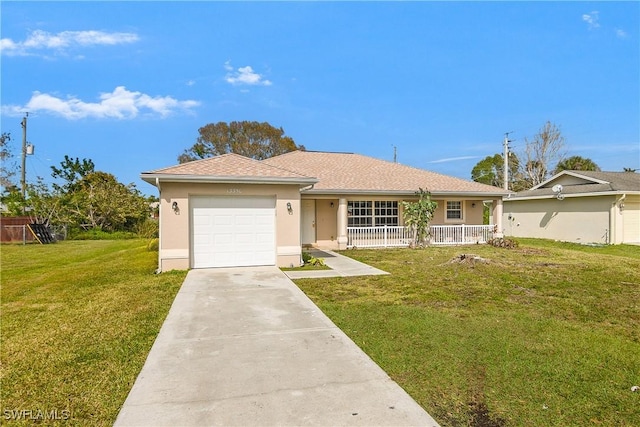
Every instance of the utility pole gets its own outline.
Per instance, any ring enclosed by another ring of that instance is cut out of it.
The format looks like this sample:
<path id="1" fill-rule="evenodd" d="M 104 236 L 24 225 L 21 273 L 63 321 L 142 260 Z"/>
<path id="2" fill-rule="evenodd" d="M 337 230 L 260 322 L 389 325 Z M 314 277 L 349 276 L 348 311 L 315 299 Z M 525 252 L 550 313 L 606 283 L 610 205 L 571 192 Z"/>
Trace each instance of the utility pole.
<path id="1" fill-rule="evenodd" d="M 503 162 L 503 187 L 505 190 L 509 190 L 509 168 L 508 164 L 509 148 L 509 142 L 513 142 L 508 139 L 508 135 L 513 132 L 506 132 L 505 135 L 503 145 L 504 145 Z"/>
<path id="2" fill-rule="evenodd" d="M 21 123 L 23 131 L 22 136 L 22 146 L 21 169 L 21 190 L 22 198 L 25 199 L 26 195 L 26 166 L 27 144 L 27 122 L 28 112 L 27 112 Z"/>
<path id="3" fill-rule="evenodd" d="M 393 162 L 396 163 L 397 163 L 397 148 L 394 144 L 393 149 L 394 147 L 394 153 Z"/>

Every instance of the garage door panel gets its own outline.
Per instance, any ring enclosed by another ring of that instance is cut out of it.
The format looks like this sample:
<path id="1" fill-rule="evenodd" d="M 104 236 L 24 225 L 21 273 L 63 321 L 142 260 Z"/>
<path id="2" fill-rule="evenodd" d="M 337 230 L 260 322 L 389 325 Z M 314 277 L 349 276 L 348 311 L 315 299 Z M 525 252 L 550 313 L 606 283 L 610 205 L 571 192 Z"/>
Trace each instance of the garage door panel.
<path id="1" fill-rule="evenodd" d="M 275 198 L 255 197 L 195 197 L 191 200 L 193 224 L 192 228 L 193 254 L 193 268 L 264 265 L 275 265 Z"/>
<path id="2" fill-rule="evenodd" d="M 257 225 L 268 225 L 271 223 L 272 219 L 270 216 L 266 215 L 258 215 L 260 216 L 256 216 L 255 219 Z"/>
<path id="3" fill-rule="evenodd" d="M 254 222 L 254 217 L 251 215 L 244 214 L 240 214 L 235 217 L 235 225 L 240 226 L 252 226 L 253 228 Z"/>
<path id="4" fill-rule="evenodd" d="M 239 233 L 235 235 L 235 244 L 239 247 L 243 245 L 250 245 L 254 244 L 254 236 L 253 234 L 243 233 Z"/>
<path id="5" fill-rule="evenodd" d="M 211 218 L 208 216 L 200 214 L 196 215 L 194 215 L 194 225 L 202 226 L 206 226 L 211 224 Z"/>
<path id="6" fill-rule="evenodd" d="M 193 237 L 194 245 L 197 246 L 208 246 L 212 243 L 209 235 L 196 235 Z"/>
<path id="7" fill-rule="evenodd" d="M 270 234 L 263 233 L 259 233 L 255 235 L 255 238 L 256 244 L 261 245 L 270 244 L 273 240 L 274 235 Z"/>
<path id="8" fill-rule="evenodd" d="M 221 209 L 215 210 L 211 209 L 209 212 L 210 215 L 214 215 L 212 221 L 214 226 L 219 226 L 223 227 L 232 226 L 234 223 L 234 219 L 232 215 L 218 213 L 217 211 Z"/>
<path id="9" fill-rule="evenodd" d="M 234 244 L 234 238 L 233 234 L 230 233 L 226 234 L 214 234 L 211 243 L 217 247 L 222 251 L 226 250 L 225 246 Z"/>
<path id="10" fill-rule="evenodd" d="M 256 227 L 253 223 L 249 224 L 244 223 L 240 224 L 236 223 L 233 228 L 234 228 L 234 234 L 252 234 L 252 235 L 256 233 Z"/>

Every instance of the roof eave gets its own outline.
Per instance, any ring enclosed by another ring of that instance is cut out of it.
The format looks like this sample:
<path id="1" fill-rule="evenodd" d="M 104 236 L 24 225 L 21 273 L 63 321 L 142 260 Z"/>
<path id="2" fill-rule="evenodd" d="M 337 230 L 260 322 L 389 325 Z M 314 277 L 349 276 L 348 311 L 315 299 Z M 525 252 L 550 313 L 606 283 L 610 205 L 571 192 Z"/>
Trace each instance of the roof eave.
<path id="1" fill-rule="evenodd" d="M 566 198 L 589 197 L 604 196 L 616 196 L 625 194 L 630 195 L 640 195 L 640 191 L 628 191 L 620 190 L 618 191 L 606 191 L 600 192 L 578 193 L 569 194 L 561 193 Z M 548 194 L 544 195 L 511 197 L 505 196 L 502 201 L 510 201 L 531 200 L 552 199 L 557 198 L 557 194 Z"/>
<path id="2" fill-rule="evenodd" d="M 389 195 L 394 196 L 416 196 L 416 190 L 367 190 L 349 189 L 345 190 L 341 189 L 317 189 L 313 188 L 308 190 L 304 190 L 303 194 L 323 195 L 348 196 L 370 195 L 375 196 Z M 502 197 L 508 195 L 504 192 L 454 191 L 430 191 L 431 196 L 451 196 L 474 197 Z"/>
<path id="3" fill-rule="evenodd" d="M 149 173 L 144 173 L 140 175 L 141 179 L 155 186 L 157 182 L 166 183 L 166 182 L 187 183 L 200 183 L 223 184 L 277 184 L 308 185 L 315 184 L 319 181 L 315 178 L 291 177 L 262 177 L 240 176 L 218 176 L 196 175 L 161 174 Z"/>
<path id="4" fill-rule="evenodd" d="M 575 171 L 565 170 L 559 172 L 548 179 L 535 186 L 530 189 L 534 190 L 537 189 L 542 188 L 549 183 L 564 175 L 567 175 L 582 179 L 586 181 L 590 181 L 597 184 L 607 184 L 610 182 L 599 179 L 587 176 Z"/>

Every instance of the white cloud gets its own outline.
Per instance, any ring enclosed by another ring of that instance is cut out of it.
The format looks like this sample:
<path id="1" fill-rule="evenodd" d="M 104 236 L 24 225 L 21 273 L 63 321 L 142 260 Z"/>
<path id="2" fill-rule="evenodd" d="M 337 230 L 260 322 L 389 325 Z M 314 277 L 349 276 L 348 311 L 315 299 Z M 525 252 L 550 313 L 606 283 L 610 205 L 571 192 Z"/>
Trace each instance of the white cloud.
<path id="1" fill-rule="evenodd" d="M 615 33 L 618 38 L 624 39 L 628 37 L 628 36 L 627 32 L 621 29 L 615 29 Z"/>
<path id="2" fill-rule="evenodd" d="M 590 30 L 595 29 L 600 27 L 599 20 L 599 12 L 597 11 L 592 11 L 591 13 L 582 15 L 582 20 L 587 23 Z"/>
<path id="3" fill-rule="evenodd" d="M 140 39 L 137 34 L 133 33 L 118 32 L 110 33 L 99 31 L 65 31 L 54 34 L 39 30 L 35 30 L 30 33 L 24 41 L 15 41 L 9 38 L 4 38 L 0 40 L 0 48 L 3 55 L 16 56 L 23 56 L 36 55 L 40 54 L 44 51 L 53 51 L 57 53 L 76 47 L 85 47 L 101 45 L 107 45 L 111 46 L 136 42 Z"/>
<path id="4" fill-rule="evenodd" d="M 48 94 L 35 91 L 29 101 L 23 106 L 2 106 L 2 113 L 13 116 L 21 115 L 25 112 L 37 113 L 41 112 L 61 116 L 67 119 L 79 119 L 89 117 L 101 119 L 105 118 L 128 119 L 134 118 L 141 114 L 165 117 L 178 110 L 189 110 L 200 105 L 198 101 L 190 100 L 180 101 L 168 96 L 158 96 L 154 97 L 138 92 L 129 91 L 123 85 L 115 88 L 113 92 L 100 94 L 100 102 L 86 102 L 74 97 L 61 98 Z"/>
<path id="5" fill-rule="evenodd" d="M 224 63 L 224 67 L 228 72 L 225 77 L 225 80 L 232 85 L 257 85 L 268 86 L 272 85 L 272 82 L 263 78 L 261 74 L 254 72 L 251 66 L 240 67 L 236 70 L 231 66 L 229 61 Z"/>

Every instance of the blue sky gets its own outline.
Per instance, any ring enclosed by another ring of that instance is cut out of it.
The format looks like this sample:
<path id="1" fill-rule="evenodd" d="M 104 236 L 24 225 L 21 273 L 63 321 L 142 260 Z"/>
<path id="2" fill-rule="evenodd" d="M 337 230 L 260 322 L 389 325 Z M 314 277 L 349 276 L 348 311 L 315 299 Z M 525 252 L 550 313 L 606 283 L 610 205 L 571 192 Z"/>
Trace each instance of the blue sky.
<path id="1" fill-rule="evenodd" d="M 269 122 L 311 150 L 348 151 L 392 161 L 395 145 L 399 163 L 469 179 L 472 167 L 485 156 L 501 152 L 504 133 L 512 131 L 512 149 L 518 153 L 548 120 L 559 126 L 566 140 L 568 154 L 589 157 L 604 170 L 620 171 L 625 167 L 640 168 L 640 2 L 97 2 L 1 2 L 1 131 L 11 133 L 17 155 L 22 135 L 20 120 L 28 110 L 28 141 L 36 146 L 35 154 L 27 159 L 27 180 L 50 176 L 50 166 L 59 164 L 65 156 L 93 159 L 97 169 L 114 174 L 123 183 L 133 182 L 146 194 L 155 194 L 154 188 L 138 179 L 141 172 L 177 164 L 177 156 L 194 143 L 200 127 L 210 123 L 248 120 Z"/>

